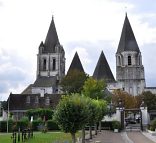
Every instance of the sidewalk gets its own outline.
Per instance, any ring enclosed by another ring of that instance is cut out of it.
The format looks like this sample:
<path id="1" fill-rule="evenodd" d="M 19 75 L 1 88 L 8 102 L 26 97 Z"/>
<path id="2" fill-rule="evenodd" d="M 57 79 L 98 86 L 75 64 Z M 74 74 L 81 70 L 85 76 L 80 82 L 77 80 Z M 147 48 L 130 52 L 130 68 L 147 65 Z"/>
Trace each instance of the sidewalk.
<path id="1" fill-rule="evenodd" d="M 152 135 L 146 131 L 144 132 L 142 132 L 142 134 L 151 140 L 156 143 L 156 135 Z"/>

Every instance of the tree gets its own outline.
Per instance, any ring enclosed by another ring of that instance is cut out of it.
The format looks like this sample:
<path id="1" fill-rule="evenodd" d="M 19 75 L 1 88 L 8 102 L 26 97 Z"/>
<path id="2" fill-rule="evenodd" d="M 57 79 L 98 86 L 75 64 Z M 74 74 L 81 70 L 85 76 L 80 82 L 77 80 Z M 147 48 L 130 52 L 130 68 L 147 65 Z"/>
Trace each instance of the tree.
<path id="1" fill-rule="evenodd" d="M 30 120 L 31 117 L 32 115 L 34 119 L 37 118 L 35 119 L 40 118 L 45 121 L 49 119 L 52 119 L 53 112 L 54 111 L 48 108 L 43 108 L 45 109 L 41 108 L 36 108 L 38 109 L 29 109 L 26 113 Z"/>
<path id="2" fill-rule="evenodd" d="M 77 70 L 70 70 L 68 74 L 63 78 L 60 84 L 62 88 L 63 91 L 68 94 L 75 93 L 81 93 L 81 91 L 83 87 L 84 83 L 88 77 L 88 75 L 81 71 Z"/>
<path id="3" fill-rule="evenodd" d="M 98 120 L 98 118 L 101 114 L 102 117 L 100 110 L 101 109 L 97 107 L 99 107 L 97 102 L 95 101 L 98 99 L 104 99 L 104 90 L 106 87 L 106 85 L 104 81 L 102 80 L 96 80 L 91 77 L 89 78 L 85 81 L 85 83 L 83 87 L 83 92 L 82 90 L 83 95 L 89 97 L 93 99 L 97 99 L 96 100 L 92 100 L 92 104 L 88 105 L 91 107 L 89 107 L 91 111 L 89 121 L 90 138 L 91 140 L 92 138 L 92 125 L 95 124 L 95 133 L 97 129 L 97 127 L 96 127 Z"/>
<path id="4" fill-rule="evenodd" d="M 75 138 L 75 134 L 78 130 L 83 129 L 87 122 L 88 121 L 89 109 L 87 105 L 89 104 L 89 100 L 88 99 L 83 97 L 78 94 L 73 94 L 69 96 L 69 95 L 63 97 L 57 106 L 55 111 L 54 114 L 53 118 L 56 123 L 57 123 L 60 128 L 61 129 L 66 133 L 70 133 L 72 137 L 72 142 L 75 143 L 76 139 Z"/>
<path id="5" fill-rule="evenodd" d="M 102 80 L 96 80 L 91 77 L 89 77 L 85 82 L 83 87 L 83 91 L 82 91 L 84 95 L 93 99 L 100 99 L 104 98 L 104 90 L 106 87 L 106 83 Z"/>
<path id="6" fill-rule="evenodd" d="M 125 109 L 136 108 L 137 108 L 136 105 L 137 107 L 137 102 L 135 96 L 133 96 L 129 94 L 128 93 L 121 90 L 115 90 L 112 97 L 113 104 L 116 106 L 118 106 L 119 99 L 121 99 L 124 105 Z"/>
<path id="7" fill-rule="evenodd" d="M 150 110 L 156 110 L 156 95 L 151 93 L 150 91 L 145 91 L 147 92 L 143 92 L 140 96 L 141 99 L 144 100 L 145 105 L 147 105 L 149 111 Z"/>

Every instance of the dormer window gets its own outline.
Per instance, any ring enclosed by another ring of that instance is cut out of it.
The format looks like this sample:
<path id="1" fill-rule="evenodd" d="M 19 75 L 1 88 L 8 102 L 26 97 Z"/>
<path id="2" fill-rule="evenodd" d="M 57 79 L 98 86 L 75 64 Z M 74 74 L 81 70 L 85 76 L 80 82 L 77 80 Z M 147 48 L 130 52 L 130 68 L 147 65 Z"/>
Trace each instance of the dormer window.
<path id="1" fill-rule="evenodd" d="M 30 96 L 27 96 L 26 101 L 26 103 L 30 104 Z"/>
<path id="2" fill-rule="evenodd" d="M 129 65 L 133 64 L 131 62 L 131 56 L 128 56 L 128 65 Z"/>

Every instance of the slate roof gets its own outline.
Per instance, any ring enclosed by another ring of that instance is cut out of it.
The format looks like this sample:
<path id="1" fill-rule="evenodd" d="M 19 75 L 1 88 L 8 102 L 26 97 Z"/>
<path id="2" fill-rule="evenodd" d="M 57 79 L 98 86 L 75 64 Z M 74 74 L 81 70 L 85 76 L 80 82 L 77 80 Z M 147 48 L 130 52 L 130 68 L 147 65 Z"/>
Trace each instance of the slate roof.
<path id="1" fill-rule="evenodd" d="M 74 70 L 78 70 L 84 72 L 84 70 L 79 57 L 77 52 L 76 52 L 73 59 L 71 64 L 68 70 L 67 75 L 69 71 Z"/>
<path id="2" fill-rule="evenodd" d="M 59 41 L 55 25 L 54 20 L 54 19 L 53 17 L 48 31 L 48 32 L 45 40 L 43 53 L 54 53 L 55 51 L 55 47 L 58 43 L 58 46 L 60 44 Z M 43 47 L 43 42 L 42 45 Z"/>
<path id="3" fill-rule="evenodd" d="M 21 94 L 31 94 L 32 92 L 31 93 L 33 84 L 31 84 L 25 89 L 24 90 Z"/>
<path id="4" fill-rule="evenodd" d="M 128 18 L 127 15 L 128 14 L 126 14 L 124 23 L 121 35 L 120 40 L 118 47 L 117 53 L 120 53 L 124 51 L 133 51 L 140 52 L 138 45 L 136 40 L 132 29 Z"/>
<path id="5" fill-rule="evenodd" d="M 37 77 L 36 81 L 34 82 L 33 87 L 51 87 L 56 86 L 57 81 L 56 76 L 52 76 L 54 77 Z"/>
<path id="6" fill-rule="evenodd" d="M 104 79 L 106 82 L 107 83 L 111 82 L 115 82 L 115 80 L 111 70 L 104 54 L 103 51 L 102 51 L 97 64 L 93 74 L 93 78 L 97 79 L 98 80 Z"/>
<path id="7" fill-rule="evenodd" d="M 61 98 L 61 95 L 59 94 L 45 94 L 44 97 L 41 97 L 40 94 L 10 94 L 10 95 L 7 102 L 9 101 L 9 107 L 10 111 L 13 110 L 25 110 L 37 108 L 55 108 L 59 102 Z M 46 105 L 45 103 L 46 97 L 49 97 L 50 101 L 50 105 Z M 27 102 L 27 97 L 29 96 L 30 98 L 30 103 Z M 38 97 L 38 103 L 35 102 L 35 98 Z"/>

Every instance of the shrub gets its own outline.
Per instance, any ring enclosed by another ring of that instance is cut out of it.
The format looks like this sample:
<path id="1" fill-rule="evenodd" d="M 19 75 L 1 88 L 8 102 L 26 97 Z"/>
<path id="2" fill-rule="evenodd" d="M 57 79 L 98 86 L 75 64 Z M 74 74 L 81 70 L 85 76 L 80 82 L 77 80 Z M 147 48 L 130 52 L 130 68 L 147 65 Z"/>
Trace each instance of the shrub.
<path id="1" fill-rule="evenodd" d="M 150 130 L 155 131 L 156 127 L 156 119 L 152 120 L 151 123 Z"/>
<path id="2" fill-rule="evenodd" d="M 32 125 L 32 129 L 36 131 L 38 130 L 40 125 L 43 125 L 43 121 L 39 120 L 33 120 Z"/>
<path id="3" fill-rule="evenodd" d="M 112 123 L 112 121 L 103 121 L 105 122 L 101 122 L 101 127 L 104 129 L 108 129 L 113 130 Z"/>
<path id="4" fill-rule="evenodd" d="M 121 123 L 118 121 L 114 120 L 113 122 L 112 120 L 112 128 L 115 129 L 120 129 L 121 127 Z"/>
<path id="5" fill-rule="evenodd" d="M 52 120 L 48 120 L 47 122 L 47 126 L 48 130 L 59 130 L 59 128 L 57 124 Z"/>
<path id="6" fill-rule="evenodd" d="M 7 132 L 7 121 L 0 121 L 0 132 Z M 8 123 L 8 129 L 10 133 L 12 130 L 13 121 L 11 120 L 9 120 Z"/>

